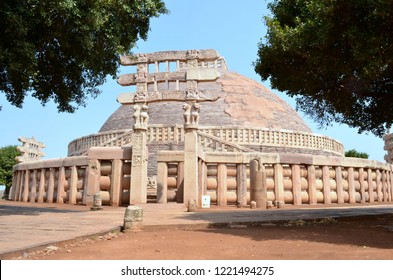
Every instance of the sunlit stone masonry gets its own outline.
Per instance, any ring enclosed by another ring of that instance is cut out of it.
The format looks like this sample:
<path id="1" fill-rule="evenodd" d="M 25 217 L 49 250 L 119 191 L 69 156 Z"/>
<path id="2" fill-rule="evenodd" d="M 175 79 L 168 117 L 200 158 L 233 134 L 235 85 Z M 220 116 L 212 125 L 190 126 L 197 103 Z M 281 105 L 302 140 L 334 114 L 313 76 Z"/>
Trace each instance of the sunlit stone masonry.
<path id="1" fill-rule="evenodd" d="M 129 68 L 129 74 L 121 75 L 117 82 L 127 90 L 116 98 L 121 105 L 106 121 L 98 133 L 81 137 L 70 142 L 68 148 L 68 156 L 64 158 L 30 161 L 14 166 L 14 181 L 10 198 L 17 201 L 47 203 L 92 204 L 95 195 L 100 194 L 103 205 L 120 206 L 149 203 L 183 203 L 195 207 L 202 207 L 202 200 L 208 198 L 210 205 L 260 208 L 283 207 L 287 205 L 315 205 L 388 203 L 392 201 L 393 186 L 392 165 L 371 160 L 344 157 L 344 147 L 340 142 L 325 136 L 314 134 L 296 112 L 284 101 L 259 83 L 228 69 L 225 61 L 216 50 L 190 50 L 186 51 L 166 51 L 121 57 L 121 64 Z"/>

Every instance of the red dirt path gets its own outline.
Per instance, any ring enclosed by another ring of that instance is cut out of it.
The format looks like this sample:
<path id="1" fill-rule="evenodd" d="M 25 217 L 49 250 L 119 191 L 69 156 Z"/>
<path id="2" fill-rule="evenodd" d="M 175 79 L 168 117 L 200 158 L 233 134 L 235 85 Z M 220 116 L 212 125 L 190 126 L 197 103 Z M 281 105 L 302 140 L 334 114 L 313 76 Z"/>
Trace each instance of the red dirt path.
<path id="1" fill-rule="evenodd" d="M 314 260 L 327 259 L 339 260 L 344 259 L 393 259 L 393 215 L 389 215 L 340 219 L 341 220 L 324 219 L 317 221 L 305 222 L 301 220 L 291 222 L 240 227 L 209 228 L 196 226 L 179 228 L 173 227 L 150 228 L 137 231 L 129 231 L 125 233 L 112 233 L 76 241 L 71 241 L 56 247 L 49 247 L 44 250 L 28 253 L 18 259 L 64 260 L 68 259 L 75 260 L 110 260 L 133 259 L 148 260 L 171 259 L 175 260 L 188 259 L 261 259 L 279 260 L 308 259 Z"/>

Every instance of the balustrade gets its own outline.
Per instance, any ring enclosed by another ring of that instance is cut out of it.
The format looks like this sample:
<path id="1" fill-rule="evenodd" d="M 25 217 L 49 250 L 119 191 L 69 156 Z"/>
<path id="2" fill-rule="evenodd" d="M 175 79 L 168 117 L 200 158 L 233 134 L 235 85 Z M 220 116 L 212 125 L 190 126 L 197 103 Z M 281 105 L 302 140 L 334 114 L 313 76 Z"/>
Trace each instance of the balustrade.
<path id="1" fill-rule="evenodd" d="M 204 195 L 209 195 L 211 199 L 211 204 L 220 206 L 235 205 L 244 201 L 248 206 L 250 202 L 250 175 L 249 164 L 252 159 L 256 159 L 261 162 L 266 173 L 266 194 L 268 203 L 279 207 L 285 204 L 296 205 L 310 205 L 321 204 L 325 205 L 344 204 L 389 203 L 393 201 L 393 179 L 392 168 L 390 164 L 379 163 L 371 160 L 336 157 L 329 157 L 291 154 L 284 157 L 277 154 L 269 154 L 243 153 L 242 157 L 232 152 L 206 152 L 201 154 L 199 167 L 199 191 Z M 158 194 L 158 203 L 166 203 L 172 201 L 178 185 L 175 181 L 182 181 L 184 174 L 177 173 L 177 165 L 183 160 L 182 152 L 162 152 L 158 153 L 158 178 L 157 183 L 160 188 Z M 201 166 L 205 166 L 207 171 L 201 170 Z"/>
<path id="2" fill-rule="evenodd" d="M 249 150 L 247 146 L 262 146 L 271 147 L 298 148 L 329 152 L 336 155 L 344 156 L 344 149 L 341 143 L 333 139 L 320 135 L 283 130 L 258 129 L 250 127 L 239 128 L 237 127 L 226 127 L 200 126 L 198 130 L 206 136 L 198 138 L 203 142 L 199 143 L 204 147 L 212 146 L 222 151 L 226 150 L 229 151 L 240 150 L 244 151 Z M 111 147 L 128 145 L 131 141 L 132 130 L 119 130 L 110 132 L 100 133 L 79 138 L 73 141 L 69 144 L 68 151 L 68 156 L 80 155 L 84 153 L 90 148 L 96 146 L 102 146 Z M 147 133 L 148 139 L 148 143 L 158 143 L 173 142 L 178 143 L 184 141 L 184 128 L 180 125 L 171 126 L 157 125 L 149 125 Z M 207 139 L 207 135 L 215 137 L 214 140 Z M 232 149 L 228 147 L 232 145 Z"/>

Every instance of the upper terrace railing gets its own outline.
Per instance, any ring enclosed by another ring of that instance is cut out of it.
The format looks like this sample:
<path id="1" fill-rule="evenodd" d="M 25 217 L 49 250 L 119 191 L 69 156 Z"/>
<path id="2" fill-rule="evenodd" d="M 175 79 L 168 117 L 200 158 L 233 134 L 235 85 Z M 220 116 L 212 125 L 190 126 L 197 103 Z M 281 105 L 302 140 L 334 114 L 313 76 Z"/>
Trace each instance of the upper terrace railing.
<path id="1" fill-rule="evenodd" d="M 240 128 L 236 127 L 216 126 L 200 126 L 198 131 L 206 135 L 214 136 L 216 140 L 220 139 L 225 142 L 239 145 L 248 150 L 253 147 L 258 146 L 289 148 L 309 149 L 319 151 L 329 152 L 336 155 L 344 156 L 344 147 L 340 142 L 325 136 L 309 133 L 304 133 L 286 130 L 277 130 L 261 128 L 245 127 Z M 107 147 L 122 146 L 129 145 L 131 141 L 132 130 L 118 130 L 114 131 L 99 133 L 90 135 L 73 140 L 68 147 L 68 155 L 73 156 L 80 155 L 86 152 L 91 147 L 103 146 Z M 169 126 L 161 125 L 149 125 L 147 133 L 148 137 L 148 143 L 157 143 L 174 142 L 178 143 L 184 141 L 184 128 L 180 125 Z M 201 146 L 206 146 L 204 142 Z M 207 137 L 203 137 L 199 139 L 204 139 Z"/>
<path id="2" fill-rule="evenodd" d="M 223 127 L 206 126 L 202 127 L 201 126 L 199 131 L 212 135 L 229 142 L 244 146 L 251 145 L 259 145 L 277 147 L 300 148 L 310 149 L 330 152 L 342 156 L 344 153 L 344 148 L 341 143 L 331 138 L 325 136 L 309 133 L 304 133 L 286 130 L 278 130 L 261 128 L 259 129 L 251 127 Z"/>

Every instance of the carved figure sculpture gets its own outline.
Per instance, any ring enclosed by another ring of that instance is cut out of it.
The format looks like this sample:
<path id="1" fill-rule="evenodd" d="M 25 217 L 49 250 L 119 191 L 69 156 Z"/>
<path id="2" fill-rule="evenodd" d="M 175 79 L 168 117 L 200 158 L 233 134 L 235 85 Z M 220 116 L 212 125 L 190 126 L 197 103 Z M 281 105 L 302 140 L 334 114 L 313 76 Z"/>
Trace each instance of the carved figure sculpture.
<path id="1" fill-rule="evenodd" d="M 184 118 L 184 122 L 186 125 L 192 123 L 190 122 L 191 120 L 191 106 L 188 104 L 184 104 L 183 107 L 184 112 L 183 114 Z"/>
<path id="2" fill-rule="evenodd" d="M 134 109 L 133 117 L 135 122 L 135 126 L 139 126 L 141 124 L 140 119 L 141 121 L 141 107 L 138 105 L 134 105 L 133 109 Z"/>
<path id="3" fill-rule="evenodd" d="M 149 118 L 147 110 L 148 110 L 148 107 L 145 103 L 142 107 L 142 109 L 140 113 L 140 123 L 146 125 L 148 124 L 148 120 Z"/>
<path id="4" fill-rule="evenodd" d="M 193 109 L 191 113 L 191 123 L 197 125 L 198 125 L 199 121 L 199 117 L 200 105 L 197 103 L 196 102 L 193 106 Z"/>

